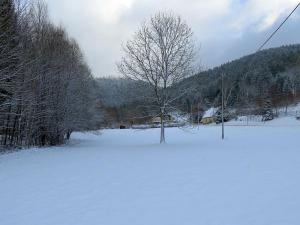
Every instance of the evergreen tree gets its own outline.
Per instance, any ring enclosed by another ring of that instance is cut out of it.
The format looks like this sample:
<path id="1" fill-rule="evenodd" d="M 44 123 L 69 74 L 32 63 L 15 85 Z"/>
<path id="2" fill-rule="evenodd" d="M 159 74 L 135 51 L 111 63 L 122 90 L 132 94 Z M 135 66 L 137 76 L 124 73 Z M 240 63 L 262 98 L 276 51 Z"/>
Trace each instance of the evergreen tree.
<path id="1" fill-rule="evenodd" d="M 222 123 L 222 113 L 221 109 L 218 109 L 218 110 L 215 115 L 215 119 L 217 125 L 218 124 Z M 231 118 L 228 108 L 227 110 L 225 107 L 224 112 L 224 122 L 226 122 L 230 120 Z"/>
<path id="2" fill-rule="evenodd" d="M 270 100 L 265 100 L 263 107 L 262 114 L 263 118 L 262 116 L 262 121 L 269 121 L 274 119 L 274 115 L 271 102 Z"/>

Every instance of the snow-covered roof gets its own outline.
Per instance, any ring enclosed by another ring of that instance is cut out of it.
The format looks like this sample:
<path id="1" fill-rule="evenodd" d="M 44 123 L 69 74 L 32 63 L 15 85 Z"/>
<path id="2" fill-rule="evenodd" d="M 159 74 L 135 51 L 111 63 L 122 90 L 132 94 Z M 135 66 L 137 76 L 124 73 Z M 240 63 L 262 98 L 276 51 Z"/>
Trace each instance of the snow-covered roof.
<path id="1" fill-rule="evenodd" d="M 213 108 L 213 107 L 209 109 L 204 113 L 203 118 L 212 117 L 213 117 L 216 112 L 217 112 L 217 108 Z"/>

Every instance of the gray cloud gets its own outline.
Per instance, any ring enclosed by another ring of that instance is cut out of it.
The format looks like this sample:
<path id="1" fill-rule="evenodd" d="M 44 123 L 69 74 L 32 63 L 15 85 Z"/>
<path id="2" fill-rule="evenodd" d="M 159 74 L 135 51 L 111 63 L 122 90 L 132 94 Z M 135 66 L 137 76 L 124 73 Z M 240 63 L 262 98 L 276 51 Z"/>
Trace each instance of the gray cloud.
<path id="1" fill-rule="evenodd" d="M 116 70 L 115 63 L 121 58 L 121 44 L 127 41 L 143 21 L 156 12 L 160 10 L 170 10 L 181 15 L 193 29 L 195 34 L 195 38 L 201 43 L 201 61 L 204 67 L 208 68 L 228 61 L 253 52 L 258 48 L 259 44 L 263 42 L 266 37 L 291 9 L 297 4 L 298 0 L 263 0 L 239 0 L 160 0 L 45 0 L 48 4 L 51 18 L 55 23 L 63 25 L 74 38 L 78 41 L 82 48 L 95 76 L 119 76 Z M 292 43 L 300 43 L 300 38 L 297 26 L 300 20 L 300 8 L 295 16 L 291 18 L 283 29 L 272 41 L 268 47 L 272 47 Z"/>

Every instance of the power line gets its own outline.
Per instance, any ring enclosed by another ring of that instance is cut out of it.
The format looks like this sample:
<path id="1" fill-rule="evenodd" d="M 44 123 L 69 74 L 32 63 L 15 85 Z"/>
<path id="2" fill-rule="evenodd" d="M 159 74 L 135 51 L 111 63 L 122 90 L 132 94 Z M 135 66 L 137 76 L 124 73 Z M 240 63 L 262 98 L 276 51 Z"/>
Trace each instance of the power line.
<path id="1" fill-rule="evenodd" d="M 300 5 L 300 1 L 296 6 L 291 12 L 284 20 L 279 26 L 266 40 L 257 50 L 255 53 L 254 52 L 249 63 L 249 71 L 250 69 L 254 63 L 255 58 L 256 54 L 254 54 L 262 50 L 265 46 L 273 37 L 281 28 L 287 21 L 297 9 Z M 247 74 L 249 72 L 248 70 Z"/>
<path id="2" fill-rule="evenodd" d="M 285 23 L 292 15 L 297 9 L 300 5 L 300 1 L 297 5 L 292 11 L 279 26 L 268 38 L 258 49 L 257 52 L 258 52 L 264 48 L 264 47 L 272 38 L 280 29 Z"/>
<path id="3" fill-rule="evenodd" d="M 297 5 L 291 12 L 284 20 L 279 26 L 267 39 L 258 49 L 256 52 L 257 52 L 261 51 L 264 47 L 273 37 L 281 28 L 287 21 L 297 9 L 300 5 L 300 1 Z M 223 78 L 224 74 L 222 72 L 221 76 L 222 80 L 221 85 L 222 85 L 221 89 L 222 87 L 222 109 L 221 113 L 222 119 L 222 140 L 224 140 L 224 95 Z M 251 67 L 254 62 L 255 54 L 253 54 L 252 61 L 251 60 L 249 68 L 251 68 Z M 281 94 L 283 94 L 282 92 Z"/>

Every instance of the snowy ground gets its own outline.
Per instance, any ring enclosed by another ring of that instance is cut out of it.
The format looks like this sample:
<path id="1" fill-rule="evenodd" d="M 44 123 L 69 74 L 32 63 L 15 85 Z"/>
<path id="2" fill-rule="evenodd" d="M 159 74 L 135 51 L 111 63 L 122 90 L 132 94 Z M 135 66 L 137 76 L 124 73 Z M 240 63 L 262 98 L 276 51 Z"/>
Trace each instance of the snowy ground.
<path id="1" fill-rule="evenodd" d="M 202 126 L 198 129 L 184 130 L 173 128 L 167 129 L 167 144 L 162 146 L 157 143 L 159 139 L 159 129 L 143 130 L 105 130 L 102 135 L 86 134 L 74 134 L 70 146 L 23 151 L 6 155 L 0 155 L 0 225 L 7 225 L 296 225 L 300 224 L 300 122 L 290 118 L 281 118 L 287 121 L 276 120 L 261 126 L 226 126 L 226 140 L 222 142 L 220 138 L 220 126 Z"/>

